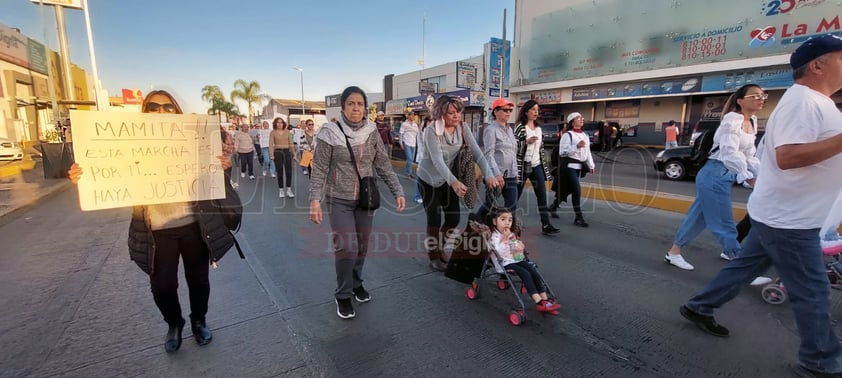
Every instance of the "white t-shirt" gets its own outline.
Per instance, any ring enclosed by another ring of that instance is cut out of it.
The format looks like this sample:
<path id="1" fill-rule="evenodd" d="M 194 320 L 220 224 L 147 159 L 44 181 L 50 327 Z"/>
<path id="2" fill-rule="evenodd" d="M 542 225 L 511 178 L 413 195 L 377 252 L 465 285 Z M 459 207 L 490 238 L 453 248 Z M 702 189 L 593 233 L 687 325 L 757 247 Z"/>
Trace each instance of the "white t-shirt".
<path id="1" fill-rule="evenodd" d="M 590 150 L 590 142 L 588 134 L 584 132 L 569 131 L 561 135 L 559 153 L 560 157 L 566 155 L 571 158 L 579 161 L 586 162 L 587 167 L 592 170 L 596 168 Z M 583 169 L 582 164 L 576 163 L 569 163 L 567 167 L 575 169 Z M 585 143 L 582 148 L 577 148 L 579 141 L 584 141 Z"/>
<path id="2" fill-rule="evenodd" d="M 535 135 L 538 139 L 533 144 L 527 144 L 524 160 L 530 162 L 533 167 L 537 166 L 541 164 L 540 157 L 540 151 L 542 143 L 542 132 L 540 127 L 536 127 L 532 131 L 527 125 L 525 128 L 527 140 Z"/>
<path id="3" fill-rule="evenodd" d="M 401 124 L 400 130 L 401 140 L 405 146 L 415 147 L 416 145 L 417 136 L 419 129 L 418 125 L 414 122 L 406 121 Z"/>
<path id="4" fill-rule="evenodd" d="M 271 129 L 262 129 L 262 128 L 258 130 L 260 147 L 263 148 L 268 148 L 269 146 Z"/>
<path id="5" fill-rule="evenodd" d="M 815 165 L 783 171 L 778 167 L 775 149 L 783 145 L 813 143 L 842 133 L 842 115 L 830 98 L 803 85 L 796 84 L 787 90 L 770 116 L 766 129 L 765 144 L 760 157 L 760 168 L 754 190 L 749 199 L 747 206 L 750 217 L 771 227 L 785 229 L 812 229 L 821 227 L 830 210 L 832 204 L 842 187 L 839 176 L 842 171 L 842 153 Z"/>

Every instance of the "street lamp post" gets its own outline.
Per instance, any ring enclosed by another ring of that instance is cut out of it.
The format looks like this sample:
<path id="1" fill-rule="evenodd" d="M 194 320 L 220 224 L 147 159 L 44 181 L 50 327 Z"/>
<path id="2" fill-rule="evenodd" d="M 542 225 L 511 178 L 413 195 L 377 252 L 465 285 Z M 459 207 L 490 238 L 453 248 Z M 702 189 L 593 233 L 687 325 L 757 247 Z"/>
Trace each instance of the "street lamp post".
<path id="1" fill-rule="evenodd" d="M 291 67 L 295 70 L 299 71 L 300 75 L 301 95 L 301 108 L 302 112 L 301 121 L 303 121 L 305 112 L 304 101 L 304 96 L 303 75 L 303 68 L 297 67 Z"/>

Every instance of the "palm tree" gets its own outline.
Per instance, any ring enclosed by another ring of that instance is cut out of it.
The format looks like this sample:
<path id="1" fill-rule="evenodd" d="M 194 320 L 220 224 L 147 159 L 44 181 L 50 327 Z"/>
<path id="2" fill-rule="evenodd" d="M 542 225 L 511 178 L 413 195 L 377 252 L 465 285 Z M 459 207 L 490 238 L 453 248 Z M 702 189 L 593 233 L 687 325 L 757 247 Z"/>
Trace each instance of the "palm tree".
<path id="1" fill-rule="evenodd" d="M 207 85 L 202 88 L 202 94 L 201 96 L 202 100 L 210 102 L 211 106 L 208 110 L 208 114 L 212 115 L 217 114 L 221 123 L 221 115 L 223 112 L 220 106 L 226 101 L 225 97 L 218 85 Z"/>
<path id="2" fill-rule="evenodd" d="M 273 99 L 269 95 L 261 93 L 261 89 L 260 84 L 256 81 L 247 82 L 243 79 L 239 79 L 234 82 L 234 90 L 230 93 L 231 100 L 240 99 L 244 101 L 248 104 L 248 111 L 249 123 L 252 124 L 253 110 L 254 103 L 259 105 L 262 101 L 270 101 Z"/>

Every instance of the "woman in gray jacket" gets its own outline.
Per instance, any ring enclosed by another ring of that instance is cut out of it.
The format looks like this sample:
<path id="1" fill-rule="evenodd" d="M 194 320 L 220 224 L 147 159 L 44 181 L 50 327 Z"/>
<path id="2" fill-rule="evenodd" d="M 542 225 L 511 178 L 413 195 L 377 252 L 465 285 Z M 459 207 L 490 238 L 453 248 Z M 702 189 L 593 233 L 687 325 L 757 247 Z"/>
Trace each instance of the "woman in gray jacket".
<path id="1" fill-rule="evenodd" d="M 321 127 L 317 135 L 318 145 L 314 152 L 310 177 L 310 216 L 313 223 L 320 224 L 323 219 L 321 203 L 323 197 L 328 207 L 329 220 L 333 235 L 337 286 L 335 296 L 338 317 L 345 319 L 356 317 L 350 297 L 361 303 L 368 302 L 372 297 L 363 287 L 362 272 L 373 222 L 374 211 L 357 208 L 360 177 L 368 177 L 376 174 L 385 181 L 396 199 L 396 212 L 402 212 L 405 206 L 404 193 L 397 176 L 392 169 L 389 155 L 384 148 L 375 124 L 365 118 L 368 106 L 366 94 L 358 87 L 352 86 L 345 89 L 340 97 L 342 111 L 336 123 L 328 123 Z M 354 154 L 355 166 L 350 155 L 349 148 Z"/>
<path id="2" fill-rule="evenodd" d="M 446 266 L 443 254 L 444 241 L 450 231 L 456 228 L 460 221 L 460 199 L 466 195 L 475 196 L 476 183 L 463 183 L 452 173 L 452 168 L 464 141 L 470 149 L 486 180 L 486 184 L 491 188 L 498 188 L 500 183 L 492 174 L 488 164 L 469 129 L 462 124 L 462 113 L 464 106 L 459 97 L 441 96 L 435 101 L 431 111 L 431 116 L 434 122 L 423 131 L 424 153 L 419 163 L 418 174 L 424 207 L 427 217 L 427 247 L 431 269 L 444 271 Z M 445 220 L 442 224 L 442 214 Z"/>

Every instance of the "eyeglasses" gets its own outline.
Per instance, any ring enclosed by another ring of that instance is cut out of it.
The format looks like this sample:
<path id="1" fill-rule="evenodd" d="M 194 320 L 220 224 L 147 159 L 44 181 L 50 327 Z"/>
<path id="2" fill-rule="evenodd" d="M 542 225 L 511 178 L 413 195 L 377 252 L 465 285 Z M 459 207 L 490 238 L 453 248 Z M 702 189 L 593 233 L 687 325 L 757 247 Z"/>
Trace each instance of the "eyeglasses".
<path id="1" fill-rule="evenodd" d="M 768 98 L 768 94 L 764 94 L 753 94 L 744 96 L 744 98 L 752 98 L 756 100 L 767 100 Z"/>
<path id="2" fill-rule="evenodd" d="M 152 102 L 148 102 L 146 105 L 146 110 L 149 112 L 158 112 L 159 109 L 163 107 L 165 113 L 173 113 L 177 110 L 176 109 L 175 105 L 171 103 L 159 104 L 161 103 Z"/>
<path id="3" fill-rule="evenodd" d="M 500 108 L 500 110 L 504 112 L 509 113 L 513 112 L 513 108 Z"/>

